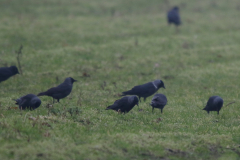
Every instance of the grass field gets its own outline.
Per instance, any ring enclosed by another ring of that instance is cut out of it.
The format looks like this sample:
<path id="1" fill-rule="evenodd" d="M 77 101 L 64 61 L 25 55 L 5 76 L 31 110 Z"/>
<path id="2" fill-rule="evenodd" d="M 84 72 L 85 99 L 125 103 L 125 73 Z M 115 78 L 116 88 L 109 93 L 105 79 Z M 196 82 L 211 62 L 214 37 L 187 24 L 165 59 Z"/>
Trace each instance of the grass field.
<path id="1" fill-rule="evenodd" d="M 30 0 L 0 0 L 0 67 L 4 66 L 17 65 L 15 49 L 16 51 L 22 43 L 23 47 L 21 59 L 23 74 L 14 76 L 0 84 L 0 159 L 50 159 L 81 159 L 88 160 L 107 159 L 111 160 L 134 159 L 164 160 L 173 159 L 239 159 L 240 151 L 240 111 L 239 107 L 240 67 L 240 4 L 239 0 L 211 0 L 194 1 L 180 0 L 176 1 L 160 0 L 90 0 L 44 0 L 40 1 Z M 106 112 L 105 108 L 118 99 L 121 92 L 131 89 L 133 86 L 145 83 L 159 78 L 165 82 L 166 90 L 161 88 L 158 92 L 166 95 L 169 100 L 162 113 L 156 108 L 153 114 L 149 105 L 152 97 L 147 98 L 147 102 L 141 102 L 139 107 L 135 107 L 128 114 L 122 115 L 110 110 Z M 29 93 L 37 94 L 61 83 L 65 78 L 70 76 L 79 81 L 74 86 L 70 96 L 51 106 L 52 101 L 51 97 L 41 97 L 42 105 L 36 111 L 21 111 L 15 108 L 14 99 Z M 196 106 L 203 108 L 211 95 L 218 95 L 222 97 L 225 105 L 235 100 L 234 104 L 222 108 L 219 115 L 215 112 L 208 114 Z M 166 20 L 166 11 L 173 5 L 179 6 L 183 24 L 180 28 L 180 32 L 176 34 L 174 26 L 168 26 Z"/>

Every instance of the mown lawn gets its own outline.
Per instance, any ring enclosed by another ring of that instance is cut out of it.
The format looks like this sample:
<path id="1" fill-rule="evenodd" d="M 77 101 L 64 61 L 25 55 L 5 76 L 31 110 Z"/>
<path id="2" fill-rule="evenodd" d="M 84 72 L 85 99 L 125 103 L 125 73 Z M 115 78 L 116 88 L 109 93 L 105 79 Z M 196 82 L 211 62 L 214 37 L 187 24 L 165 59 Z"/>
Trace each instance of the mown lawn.
<path id="1" fill-rule="evenodd" d="M 0 0 L 0 67 L 4 66 L 17 65 L 15 51 L 23 44 L 21 60 L 23 74 L 15 76 L 6 81 L 0 83 L 0 159 L 82 159 L 86 160 L 107 159 L 111 160 L 134 159 L 160 159 L 164 160 L 173 159 L 239 159 L 240 151 L 240 111 L 239 107 L 240 51 L 240 1 L 236 0 L 193 1 L 181 0 L 176 1 L 158 0 L 90 0 L 44 0 L 40 1 L 30 0 Z M 139 107 L 135 107 L 128 114 L 122 115 L 110 110 L 106 112 L 105 108 L 118 99 L 121 92 L 131 89 L 133 86 L 145 83 L 159 78 L 165 82 L 166 90 L 161 88 L 158 92 L 166 95 L 168 99 L 168 105 L 163 109 L 163 114 L 156 108 L 153 114 L 149 105 L 152 97 L 147 98 L 146 102 L 141 102 Z M 65 78 L 70 76 L 79 81 L 74 84 L 73 90 L 70 96 L 51 106 L 52 101 L 51 97 L 41 97 L 42 104 L 39 109 L 32 111 L 21 111 L 15 108 L 14 99 L 29 93 L 37 94 L 61 83 Z M 166 11 L 173 5 L 179 6 L 183 24 L 180 28 L 180 32 L 176 33 L 174 26 L 168 26 L 166 20 Z M 211 95 L 218 95 L 222 97 L 225 105 L 218 116 L 216 112 L 209 113 L 199 109 L 204 107 L 208 99 Z M 226 107 L 227 103 L 236 102 Z"/>

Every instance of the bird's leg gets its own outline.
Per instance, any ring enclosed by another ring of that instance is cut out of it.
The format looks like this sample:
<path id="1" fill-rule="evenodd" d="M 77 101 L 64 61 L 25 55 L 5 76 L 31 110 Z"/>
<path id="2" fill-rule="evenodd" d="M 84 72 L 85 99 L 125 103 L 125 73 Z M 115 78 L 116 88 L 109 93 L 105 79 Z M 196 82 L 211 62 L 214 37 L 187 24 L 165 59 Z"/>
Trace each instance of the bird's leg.
<path id="1" fill-rule="evenodd" d="M 54 103 L 54 97 L 53 99 L 53 105 Z"/>
<path id="2" fill-rule="evenodd" d="M 207 111 L 208 113 L 209 115 L 209 111 Z"/>
<path id="3" fill-rule="evenodd" d="M 152 114 L 154 110 L 154 107 L 152 107 Z"/>
<path id="4" fill-rule="evenodd" d="M 180 27 L 176 26 L 176 31 L 177 35 L 179 32 L 179 28 Z"/>
<path id="5" fill-rule="evenodd" d="M 146 97 L 144 97 L 144 103 L 146 101 Z"/>
<path id="6" fill-rule="evenodd" d="M 59 100 L 60 99 L 57 99 L 58 103 L 60 103 Z"/>
<path id="7" fill-rule="evenodd" d="M 219 115 L 219 111 L 217 111 L 218 113 L 217 114 Z"/>
<path id="8" fill-rule="evenodd" d="M 120 113 L 121 115 L 121 109 L 118 109 L 117 113 L 118 111 L 118 115 Z"/>
<path id="9" fill-rule="evenodd" d="M 163 110 L 164 109 L 161 109 L 161 114 Z"/>
<path id="10" fill-rule="evenodd" d="M 139 95 L 139 102 L 141 102 L 141 97 Z"/>

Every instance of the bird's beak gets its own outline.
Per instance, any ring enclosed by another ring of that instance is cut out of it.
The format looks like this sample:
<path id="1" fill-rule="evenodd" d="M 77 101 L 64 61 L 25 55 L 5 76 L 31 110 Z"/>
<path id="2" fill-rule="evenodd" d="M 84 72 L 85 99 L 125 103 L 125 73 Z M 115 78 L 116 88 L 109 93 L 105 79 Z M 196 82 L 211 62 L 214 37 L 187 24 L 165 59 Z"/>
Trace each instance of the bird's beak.
<path id="1" fill-rule="evenodd" d="M 165 89 L 166 89 L 164 85 L 163 87 Z"/>
<path id="2" fill-rule="evenodd" d="M 74 80 L 74 82 L 77 82 L 77 80 Z"/>

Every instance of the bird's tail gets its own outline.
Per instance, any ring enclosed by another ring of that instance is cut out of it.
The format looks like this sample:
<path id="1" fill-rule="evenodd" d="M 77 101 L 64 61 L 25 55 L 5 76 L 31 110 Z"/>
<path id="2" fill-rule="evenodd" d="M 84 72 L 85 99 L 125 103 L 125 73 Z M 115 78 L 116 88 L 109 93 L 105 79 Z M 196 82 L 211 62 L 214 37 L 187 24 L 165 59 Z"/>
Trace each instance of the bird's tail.
<path id="1" fill-rule="evenodd" d="M 11 99 L 14 100 L 16 103 L 15 104 L 19 105 L 21 101 L 20 99 Z"/>
<path id="2" fill-rule="evenodd" d="M 113 105 L 107 107 L 105 110 L 113 109 L 114 111 L 117 107 L 117 106 L 113 104 Z"/>
<path id="3" fill-rule="evenodd" d="M 120 96 L 133 95 L 132 91 L 130 90 L 128 91 L 122 92 L 122 95 Z"/>
<path id="4" fill-rule="evenodd" d="M 46 95 L 46 92 L 42 92 L 37 95 L 38 96 L 42 96 Z"/>
<path id="5" fill-rule="evenodd" d="M 112 106 L 108 106 L 105 110 L 107 110 L 111 109 Z"/>

